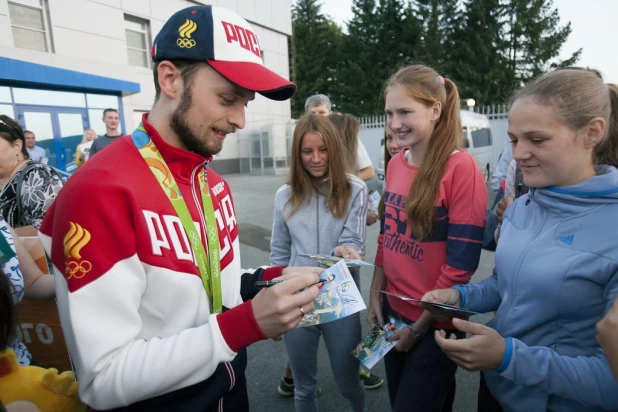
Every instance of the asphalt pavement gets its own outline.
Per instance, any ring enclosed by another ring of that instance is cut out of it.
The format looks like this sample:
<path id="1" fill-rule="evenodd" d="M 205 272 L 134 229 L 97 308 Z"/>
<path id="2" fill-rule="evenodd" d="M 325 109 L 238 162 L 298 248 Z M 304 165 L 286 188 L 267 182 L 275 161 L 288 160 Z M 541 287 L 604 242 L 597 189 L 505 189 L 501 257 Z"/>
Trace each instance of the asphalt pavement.
<path id="1" fill-rule="evenodd" d="M 241 246 L 242 268 L 253 268 L 268 264 L 270 239 L 273 216 L 274 199 L 276 191 L 285 181 L 285 176 L 230 175 L 225 177 L 231 187 L 235 205 Z M 251 346 L 248 351 L 247 383 L 251 410 L 255 412 L 267 412 L 294 411 L 293 397 L 285 398 L 279 395 L 276 389 L 280 381 L 286 359 L 284 343 L 269 340 L 259 342 Z M 321 341 L 318 360 L 319 382 L 322 392 L 319 402 L 321 411 L 348 411 L 347 402 L 340 394 L 332 375 L 328 354 Z M 467 412 L 476 411 L 476 395 L 478 387 L 479 373 L 466 372 L 460 368 L 457 373 L 457 389 L 454 407 L 454 412 Z M 381 388 L 367 391 L 367 401 L 368 411 L 390 411 L 386 381 Z M 493 267 L 494 253 L 483 251 L 479 268 L 471 280 L 477 283 L 490 275 Z M 367 247 L 366 260 L 372 263 L 375 257 L 379 224 L 367 228 Z M 373 270 L 369 267 L 362 267 L 361 272 L 361 293 L 367 305 L 369 301 L 369 293 Z M 381 361 L 371 369 L 372 373 L 385 377 L 383 362 Z M 364 335 L 369 331 L 365 311 L 360 312 Z M 485 319 L 472 317 L 473 321 L 483 323 Z M 377 183 L 374 181 L 369 183 L 370 188 L 377 187 Z"/>

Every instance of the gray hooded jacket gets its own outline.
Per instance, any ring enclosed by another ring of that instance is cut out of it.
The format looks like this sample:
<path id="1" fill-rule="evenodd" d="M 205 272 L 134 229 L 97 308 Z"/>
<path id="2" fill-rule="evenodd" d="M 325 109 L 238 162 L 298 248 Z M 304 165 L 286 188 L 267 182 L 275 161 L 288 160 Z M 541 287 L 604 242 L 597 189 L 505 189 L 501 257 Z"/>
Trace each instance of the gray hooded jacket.
<path id="1" fill-rule="evenodd" d="M 296 256 L 303 253 L 331 255 L 334 248 L 340 245 L 348 246 L 358 251 L 362 257 L 365 252 L 365 236 L 368 190 L 365 182 L 353 175 L 348 175 L 352 184 L 352 194 L 349 201 L 347 217 L 339 218 L 333 216 L 325 204 L 326 196 L 314 192 L 311 201 L 303 204 L 293 215 L 289 216 L 291 208 L 287 203 L 291 195 L 291 187 L 286 184 L 278 189 L 275 200 L 273 228 L 271 242 L 270 264 L 274 266 L 317 266 L 316 262 Z M 328 178 L 321 182 L 321 187 L 326 187 L 329 183 Z"/>

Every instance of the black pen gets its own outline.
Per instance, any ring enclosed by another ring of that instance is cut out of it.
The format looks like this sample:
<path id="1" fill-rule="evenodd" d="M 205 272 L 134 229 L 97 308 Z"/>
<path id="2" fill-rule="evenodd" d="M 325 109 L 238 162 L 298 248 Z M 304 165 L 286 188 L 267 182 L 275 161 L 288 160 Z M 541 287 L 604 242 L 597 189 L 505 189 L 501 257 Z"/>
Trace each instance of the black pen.
<path id="1" fill-rule="evenodd" d="M 254 285 L 259 288 L 267 288 L 283 282 L 285 282 L 285 280 L 280 279 L 278 280 L 260 281 L 256 281 Z M 317 285 L 322 284 L 327 282 L 327 280 L 321 280 L 315 284 L 311 285 Z"/>
<path id="2" fill-rule="evenodd" d="M 255 286 L 259 288 L 265 288 L 273 286 L 280 283 L 284 282 L 284 280 L 271 280 L 267 281 L 257 281 L 255 282 Z"/>

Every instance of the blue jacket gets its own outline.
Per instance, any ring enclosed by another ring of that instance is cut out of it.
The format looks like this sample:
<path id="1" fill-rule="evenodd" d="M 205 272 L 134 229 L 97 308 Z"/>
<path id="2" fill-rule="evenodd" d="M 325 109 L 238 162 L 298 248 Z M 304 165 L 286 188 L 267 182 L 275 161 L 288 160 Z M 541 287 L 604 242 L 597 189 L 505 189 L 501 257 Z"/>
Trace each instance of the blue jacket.
<path id="1" fill-rule="evenodd" d="M 550 187 L 537 190 L 518 199 L 505 213 L 501 236 L 496 252 L 496 267 L 492 276 L 479 283 L 457 287 L 462 293 L 462 307 L 481 312 L 497 311 L 489 326 L 497 330 L 506 340 L 506 350 L 502 365 L 497 369 L 484 372 L 488 387 L 506 411 L 583 411 L 618 410 L 618 384 L 612 374 L 605 355 L 595 338 L 595 325 L 611 307 L 618 293 L 618 170 L 609 166 L 598 166 L 598 175 L 574 186 L 561 188 Z"/>

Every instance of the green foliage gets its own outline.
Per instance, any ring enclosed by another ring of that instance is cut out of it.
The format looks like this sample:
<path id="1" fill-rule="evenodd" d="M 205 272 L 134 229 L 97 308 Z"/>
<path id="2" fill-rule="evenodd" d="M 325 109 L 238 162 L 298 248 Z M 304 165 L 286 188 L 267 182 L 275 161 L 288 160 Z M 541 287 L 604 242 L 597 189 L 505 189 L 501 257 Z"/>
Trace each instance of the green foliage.
<path id="1" fill-rule="evenodd" d="M 383 87 L 388 77 L 405 64 L 420 63 L 431 66 L 442 75 L 453 79 L 459 88 L 462 99 L 473 98 L 480 104 L 499 104 L 504 102 L 515 88 L 532 78 L 553 68 L 575 65 L 581 53 L 581 49 L 564 61 L 558 61 L 561 48 L 571 31 L 570 22 L 562 27 L 552 0 L 353 0 L 352 8 L 353 16 L 346 26 L 347 33 L 321 13 L 319 0 L 296 0 L 293 9 L 293 52 L 292 77 L 300 89 L 292 103 L 293 117 L 304 113 L 304 100 L 315 92 L 330 95 L 335 110 L 360 116 L 380 113 L 383 109 Z"/>
<path id="2" fill-rule="evenodd" d="M 320 6 L 317 0 L 298 0 L 292 8 L 293 25 L 292 48 L 292 59 L 291 77 L 298 87 L 298 91 L 292 100 L 292 116 L 296 118 L 304 113 L 304 103 L 307 97 L 317 93 L 332 95 L 339 85 L 336 79 L 340 52 L 342 48 L 341 43 L 343 39 L 340 28 L 320 12 Z"/>

